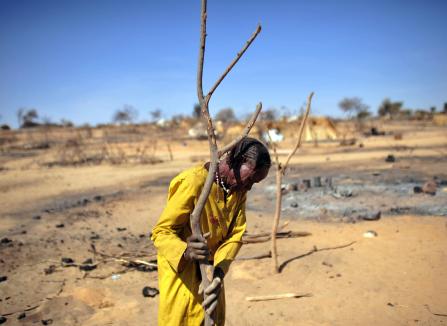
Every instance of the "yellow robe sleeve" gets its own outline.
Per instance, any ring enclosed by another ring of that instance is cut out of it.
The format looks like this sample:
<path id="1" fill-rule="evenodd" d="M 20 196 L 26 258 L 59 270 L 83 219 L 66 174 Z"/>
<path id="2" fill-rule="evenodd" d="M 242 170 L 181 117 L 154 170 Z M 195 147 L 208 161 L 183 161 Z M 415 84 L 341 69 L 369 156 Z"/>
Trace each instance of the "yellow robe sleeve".
<path id="1" fill-rule="evenodd" d="M 235 213 L 237 214 L 234 221 L 232 221 L 229 231 L 226 238 L 223 243 L 219 246 L 214 255 L 214 266 L 221 268 L 224 273 L 226 274 L 232 261 L 233 261 L 240 249 L 242 245 L 242 236 L 246 229 L 246 217 L 245 213 L 246 199 L 246 194 L 244 194 L 239 205 Z"/>
<path id="2" fill-rule="evenodd" d="M 201 185 L 193 177 L 186 175 L 179 175 L 171 181 L 169 191 L 167 204 L 157 224 L 153 229 L 151 238 L 160 255 L 166 259 L 175 272 L 179 272 L 179 264 L 183 254 L 187 246 L 186 241 L 186 237 L 190 235 L 190 225 L 189 227 L 190 216 L 195 204 L 197 194 L 200 194 Z"/>

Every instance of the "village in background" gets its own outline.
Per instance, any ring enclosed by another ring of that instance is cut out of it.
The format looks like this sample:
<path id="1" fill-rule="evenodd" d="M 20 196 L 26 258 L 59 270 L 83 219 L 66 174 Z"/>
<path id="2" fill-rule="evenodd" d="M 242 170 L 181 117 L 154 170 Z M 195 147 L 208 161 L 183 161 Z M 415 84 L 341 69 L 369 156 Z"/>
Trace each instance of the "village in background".
<path id="1" fill-rule="evenodd" d="M 277 234 L 278 268 L 274 272 L 270 241 L 278 186 L 275 180 L 276 158 L 283 162 L 297 142 L 303 110 L 295 113 L 269 109 L 263 110 L 250 134 L 266 143 L 272 154 L 273 165 L 267 178 L 252 188 L 247 199 L 247 232 L 243 238 L 244 245 L 225 278 L 226 325 L 442 325 L 447 315 L 447 205 L 447 102 L 442 109 L 408 110 L 399 102 L 384 100 L 374 116 L 360 98 L 345 98 L 339 104 L 343 119 L 310 115 L 303 134 L 303 143 L 291 160 L 280 186 L 282 196 L 281 215 Z M 165 205 L 170 180 L 183 170 L 210 160 L 209 147 L 200 107 L 195 105 L 188 114 L 163 120 L 161 109 L 150 112 L 151 123 L 136 123 L 136 109 L 127 105 L 114 113 L 110 124 L 74 126 L 70 121 L 53 122 L 35 109 L 23 108 L 17 111 L 18 130 L 2 124 L 0 132 L 0 217 L 0 323 L 7 325 L 156 325 L 159 297 L 156 250 L 150 239 L 150 233 Z M 227 108 L 218 111 L 214 118 L 218 142 L 221 147 L 241 134 L 246 121 L 238 121 L 234 110 Z"/>
<path id="2" fill-rule="evenodd" d="M 162 118 L 163 110 L 157 109 L 148 113 L 152 122 L 137 123 L 138 112 L 132 105 L 125 105 L 120 109 L 115 111 L 110 124 L 99 124 L 95 127 L 85 124 L 77 127 L 70 121 L 63 119 L 58 123 L 53 123 L 49 117 L 41 117 L 37 109 L 29 108 L 21 108 L 17 110 L 17 118 L 20 128 L 16 130 L 5 124 L 1 125 L 0 142 L 1 152 L 7 155 L 9 151 L 26 150 L 45 150 L 46 155 L 40 158 L 38 163 L 45 166 L 66 165 L 98 164 L 107 162 L 113 164 L 131 163 L 152 164 L 173 159 L 175 149 L 179 146 L 185 146 L 185 140 L 207 140 L 206 122 L 202 119 L 199 105 L 194 106 L 190 115 L 186 114 L 176 115 L 169 119 Z M 402 136 L 401 128 L 413 126 L 438 127 L 447 125 L 447 102 L 439 112 L 436 107 L 415 110 L 404 109 L 403 102 L 394 102 L 386 98 L 377 110 L 377 116 L 373 115 L 369 107 L 358 97 L 342 99 L 339 104 L 339 108 L 343 114 L 342 118 L 333 119 L 327 116 L 311 116 L 305 127 L 303 140 L 315 146 L 324 143 L 340 146 L 353 146 L 362 147 L 362 139 L 366 137 L 390 135 L 397 139 Z M 270 140 L 276 143 L 283 143 L 291 146 L 296 138 L 304 108 L 300 107 L 299 114 L 292 114 L 291 110 L 284 108 L 278 109 L 268 109 L 261 112 L 260 117 L 250 134 L 267 144 Z M 231 108 L 225 108 L 218 111 L 214 118 L 217 139 L 223 143 L 228 143 L 242 132 L 246 121 L 236 118 L 236 112 Z"/>

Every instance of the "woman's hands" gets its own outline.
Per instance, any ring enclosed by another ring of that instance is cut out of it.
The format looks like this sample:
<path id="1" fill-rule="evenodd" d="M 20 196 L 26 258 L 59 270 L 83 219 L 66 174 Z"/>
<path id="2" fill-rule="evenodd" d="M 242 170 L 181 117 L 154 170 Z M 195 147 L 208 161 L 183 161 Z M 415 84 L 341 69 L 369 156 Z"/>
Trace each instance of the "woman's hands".
<path id="1" fill-rule="evenodd" d="M 204 260 L 208 257 L 209 253 L 208 247 L 206 239 L 209 235 L 209 233 L 207 233 L 202 236 L 198 235 L 192 235 L 186 239 L 187 247 L 184 253 L 184 258 L 188 261 L 192 261 L 197 260 L 199 261 Z"/>
<path id="2" fill-rule="evenodd" d="M 213 279 L 207 288 L 204 290 L 206 299 L 203 301 L 202 305 L 208 315 L 211 315 L 217 307 L 219 295 L 220 293 L 224 276 L 224 272 L 217 266 L 214 270 Z M 187 247 L 183 255 L 186 261 L 199 261 L 204 260 L 208 258 L 209 252 L 206 239 L 210 234 L 207 233 L 202 236 L 196 235 L 192 235 L 186 239 Z M 203 289 L 201 285 L 199 289 L 199 294 L 203 294 Z"/>
<path id="3" fill-rule="evenodd" d="M 206 299 L 203 301 L 202 306 L 204 307 L 206 314 L 211 315 L 217 307 L 218 301 L 219 296 L 222 286 L 224 275 L 223 271 L 217 266 L 214 271 L 213 279 L 209 286 L 205 290 L 205 295 Z M 199 289 L 199 295 L 204 290 Z"/>

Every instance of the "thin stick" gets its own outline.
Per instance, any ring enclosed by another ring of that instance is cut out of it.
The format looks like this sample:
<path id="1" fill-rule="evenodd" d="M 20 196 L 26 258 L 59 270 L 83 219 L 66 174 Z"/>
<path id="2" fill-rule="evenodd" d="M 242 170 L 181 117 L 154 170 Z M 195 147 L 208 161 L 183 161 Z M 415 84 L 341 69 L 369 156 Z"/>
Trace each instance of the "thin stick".
<path id="1" fill-rule="evenodd" d="M 274 219 L 271 236 L 272 244 L 271 242 L 271 247 L 273 262 L 274 272 L 278 273 L 279 271 L 278 259 L 276 235 L 277 233 L 280 216 L 281 212 L 282 196 L 281 183 L 282 185 L 282 177 L 283 175 L 281 170 L 281 166 L 279 163 L 276 173 L 276 184 L 277 186 L 276 193 L 275 214 Z"/>
<path id="2" fill-rule="evenodd" d="M 243 236 L 242 241 L 245 244 L 250 244 L 266 242 L 270 240 L 271 240 L 271 233 L 264 233 L 266 234 L 262 234 L 253 236 Z M 294 232 L 290 231 L 288 232 L 277 232 L 276 237 L 277 239 L 286 238 L 306 237 L 311 235 L 311 233 L 303 231 L 301 232 Z"/>
<path id="3" fill-rule="evenodd" d="M 276 294 L 260 296 L 256 296 L 246 297 L 245 299 L 248 301 L 261 301 L 274 300 L 288 298 L 295 298 L 310 297 L 313 295 L 309 293 L 304 294 L 292 293 L 283 293 L 281 294 Z"/>
<path id="4" fill-rule="evenodd" d="M 302 137 L 304 129 L 304 127 L 307 121 L 310 110 L 311 105 L 311 101 L 314 94 L 314 92 L 311 92 L 308 97 L 307 101 L 307 105 L 305 113 L 301 122 L 297 142 L 294 149 L 289 155 L 286 160 L 284 164 L 282 173 L 285 174 L 285 171 L 291 158 L 296 152 L 297 150 L 300 146 L 302 141 Z"/>
<path id="5" fill-rule="evenodd" d="M 260 254 L 252 256 L 238 257 L 234 260 L 251 260 L 258 259 L 271 258 L 271 252 L 269 251 L 268 253 Z"/>
<path id="6" fill-rule="evenodd" d="M 206 97 L 207 101 L 208 102 L 210 98 L 216 89 L 222 81 L 231 70 L 234 66 L 239 60 L 258 35 L 261 31 L 262 27 L 259 23 L 255 31 L 248 40 L 245 44 L 243 48 L 238 52 L 236 56 L 221 76 L 216 82 L 213 86 L 208 93 Z"/>
<path id="7" fill-rule="evenodd" d="M 169 142 L 168 141 L 167 148 L 169 153 L 170 161 L 173 161 L 174 157 L 173 159 L 173 155 L 171 147 Z"/>
<path id="8" fill-rule="evenodd" d="M 279 267 L 278 260 L 276 237 L 281 213 L 282 196 L 282 192 L 281 188 L 282 180 L 283 175 L 284 175 L 288 165 L 291 158 L 296 152 L 299 147 L 300 147 L 304 128 L 310 111 L 311 103 L 312 98 L 315 93 L 311 92 L 307 100 L 307 106 L 305 114 L 302 119 L 299 131 L 297 142 L 294 149 L 289 155 L 286 160 L 283 166 L 279 161 L 275 146 L 272 141 L 273 150 L 276 158 L 277 165 L 276 174 L 276 184 L 277 186 L 276 195 L 275 214 L 272 229 L 272 233 L 271 237 L 272 241 L 271 248 L 272 253 L 273 263 L 274 272 L 279 273 L 280 269 Z M 268 133 L 268 134 L 270 138 L 270 134 Z"/>

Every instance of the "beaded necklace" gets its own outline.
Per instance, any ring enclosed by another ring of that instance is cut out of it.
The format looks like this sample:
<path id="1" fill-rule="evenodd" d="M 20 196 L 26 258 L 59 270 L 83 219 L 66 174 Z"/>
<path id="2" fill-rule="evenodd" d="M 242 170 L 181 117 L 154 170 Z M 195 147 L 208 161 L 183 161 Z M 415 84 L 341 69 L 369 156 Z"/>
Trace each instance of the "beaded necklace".
<path id="1" fill-rule="evenodd" d="M 226 188 L 226 187 L 223 181 L 219 176 L 218 172 L 216 170 L 216 181 L 222 188 L 227 195 L 229 194 L 230 190 L 231 189 Z"/>

